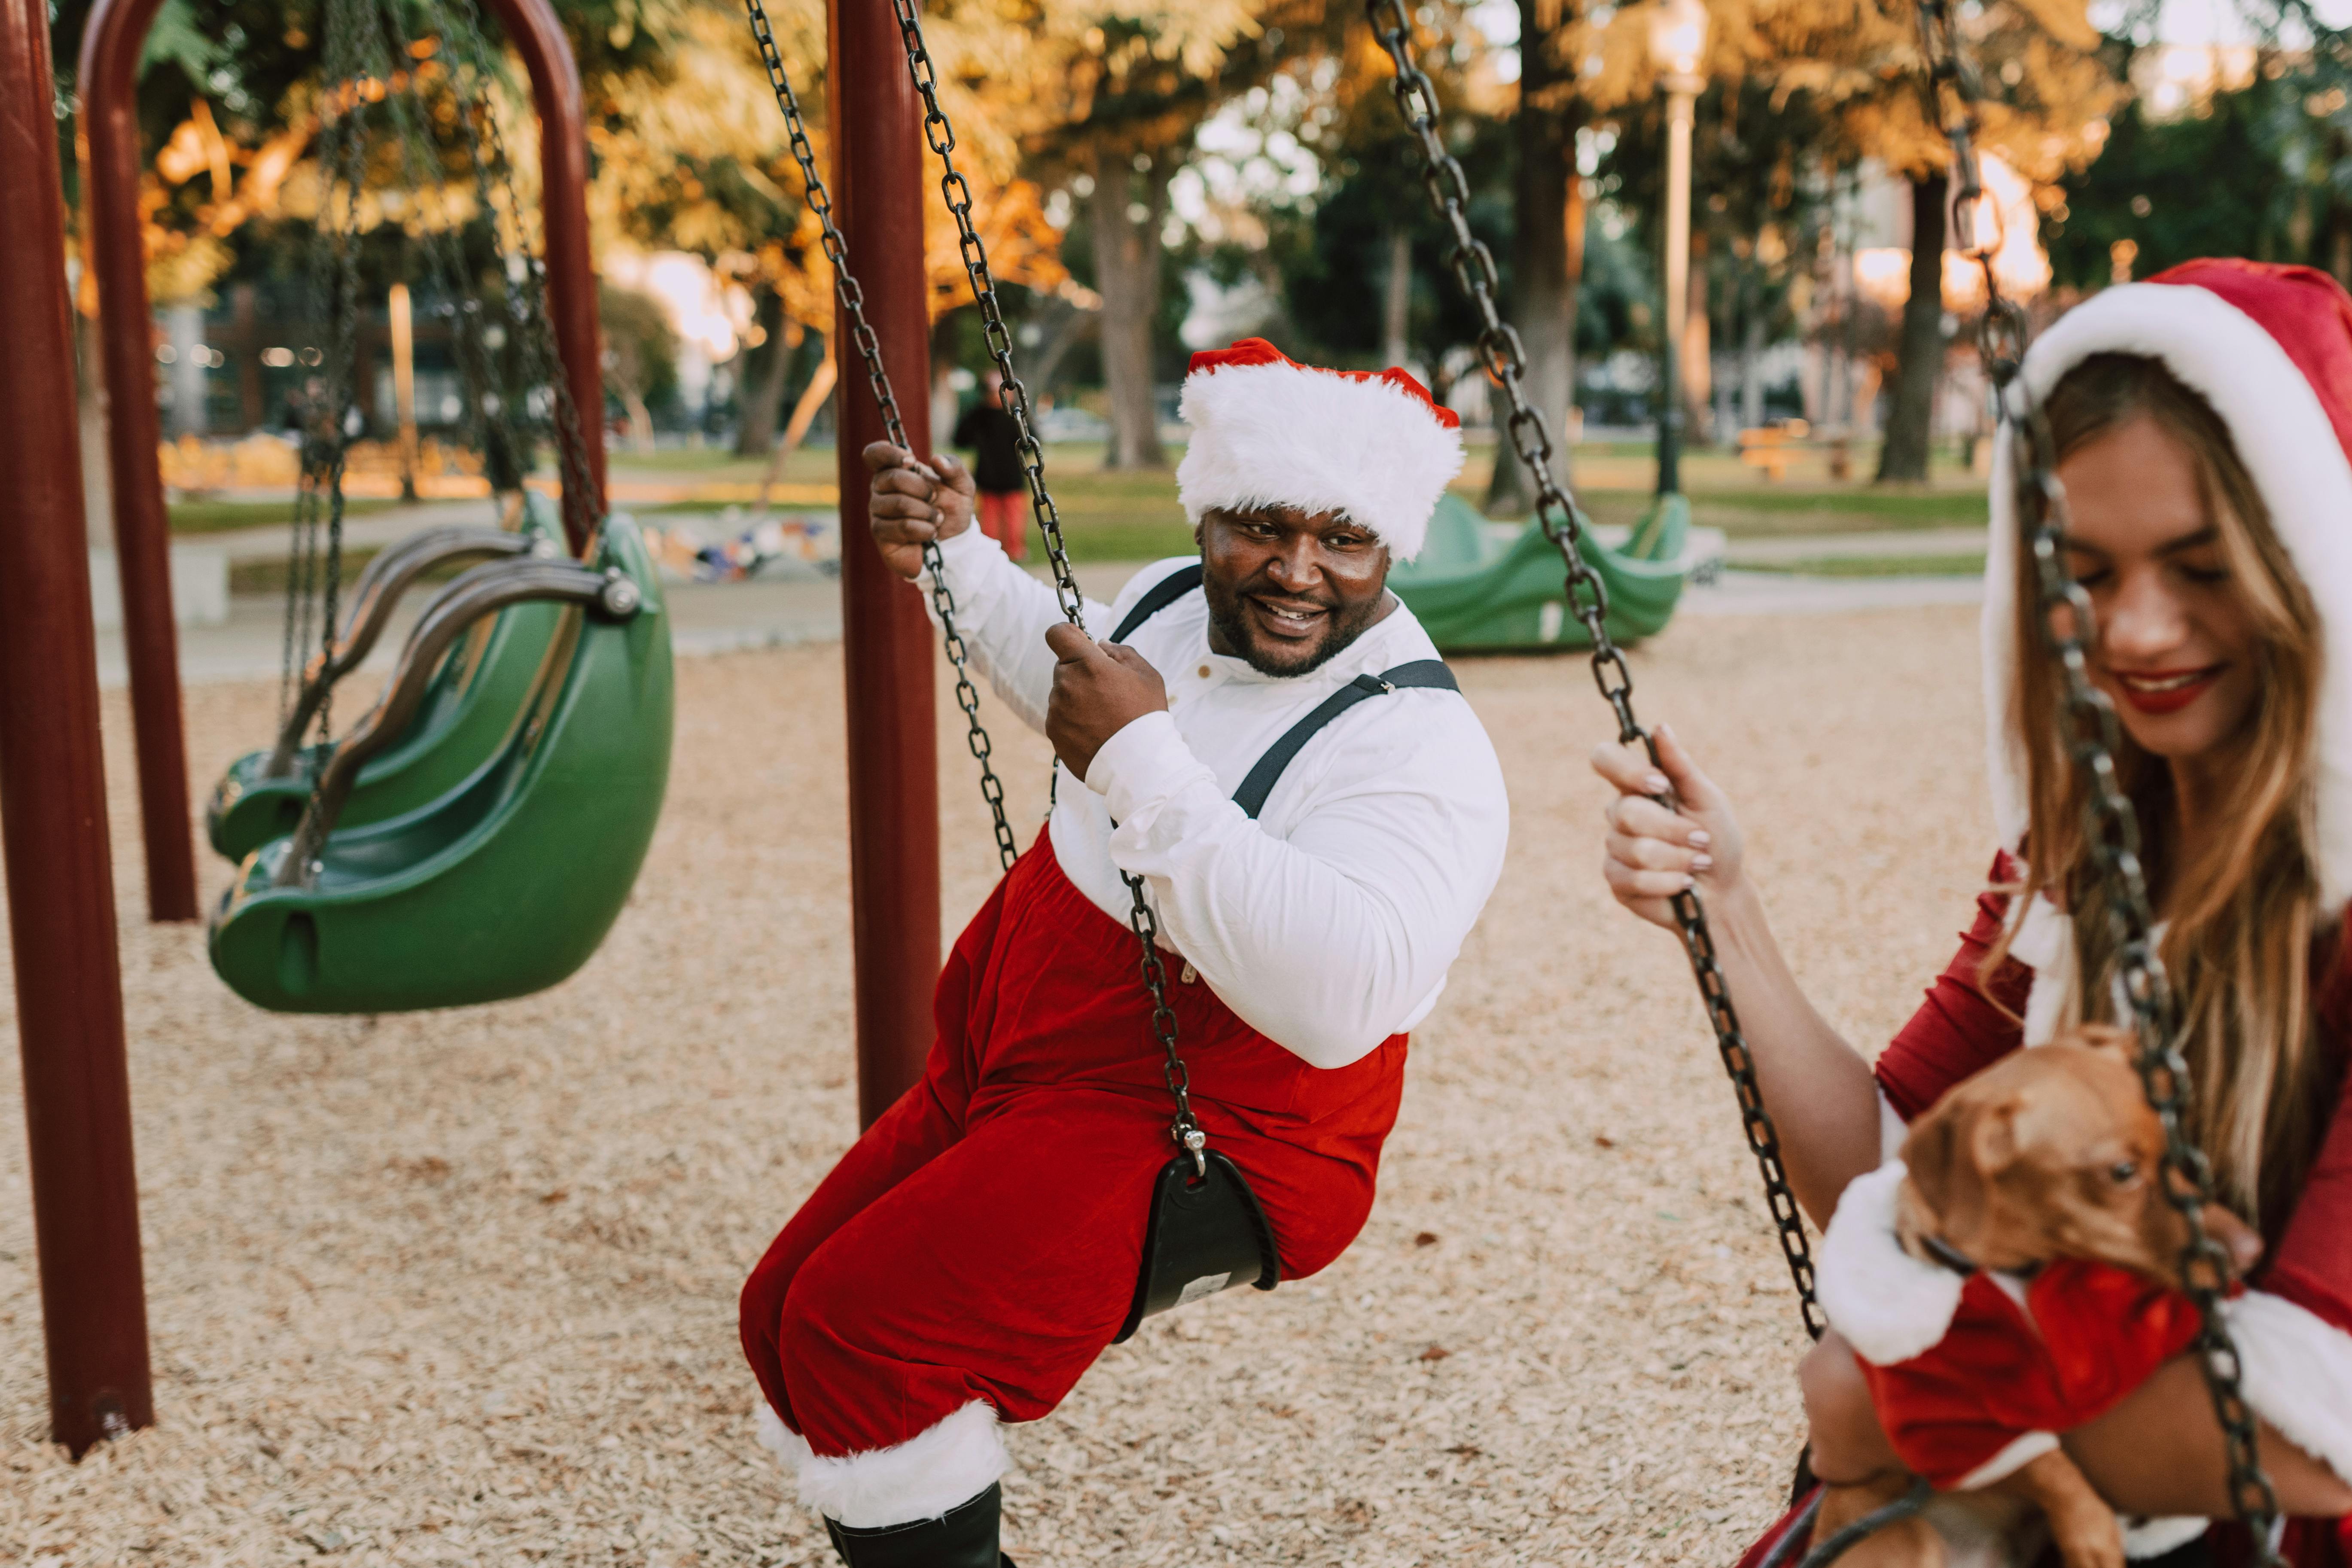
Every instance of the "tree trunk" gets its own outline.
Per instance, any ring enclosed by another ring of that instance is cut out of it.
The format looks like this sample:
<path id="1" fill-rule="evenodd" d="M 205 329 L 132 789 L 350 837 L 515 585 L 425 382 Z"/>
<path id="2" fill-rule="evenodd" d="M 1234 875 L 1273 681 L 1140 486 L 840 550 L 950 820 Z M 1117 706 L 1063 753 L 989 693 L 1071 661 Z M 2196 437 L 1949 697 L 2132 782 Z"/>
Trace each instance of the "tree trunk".
<path id="1" fill-rule="evenodd" d="M 649 411 L 637 389 L 632 385 L 622 388 L 621 396 L 628 416 L 633 446 L 639 452 L 651 453 L 656 447 L 655 432 Z"/>
<path id="2" fill-rule="evenodd" d="M 1704 226 L 1693 225 L 1682 351 L 1677 368 L 1688 437 L 1685 448 L 1717 438 L 1713 405 L 1712 326 L 1709 306 L 1708 268 L 1709 236 Z"/>
<path id="3" fill-rule="evenodd" d="M 1752 279 L 1745 291 L 1747 309 L 1740 350 L 1740 416 L 1744 427 L 1759 427 L 1764 423 L 1762 362 L 1766 331 L 1766 313 L 1760 298 L 1762 291 Z"/>
<path id="4" fill-rule="evenodd" d="M 1152 361 L 1153 329 L 1160 304 L 1161 229 L 1170 170 L 1158 159 L 1137 178 L 1126 154 L 1107 147 L 1097 155 L 1091 209 L 1097 278 L 1103 299 L 1101 346 L 1112 429 L 1104 466 L 1112 469 L 1161 468 L 1168 465 L 1159 437 Z"/>
<path id="5" fill-rule="evenodd" d="M 1521 388 L 1530 406 L 1541 414 L 1554 443 L 1553 473 L 1565 481 L 1570 468 L 1568 447 L 1574 395 L 1576 310 L 1583 256 L 1584 198 L 1575 157 L 1576 133 L 1583 116 L 1582 100 L 1569 90 L 1573 78 L 1550 43 L 1551 32 L 1574 21 L 1574 5 L 1559 0 L 1519 0 L 1522 67 L 1519 106 L 1514 124 L 1518 157 L 1514 195 L 1512 321 L 1528 357 Z M 1507 424 L 1507 406 L 1498 405 L 1496 458 L 1485 508 L 1491 516 L 1525 516 L 1537 499 L 1532 477 L 1516 458 Z"/>
<path id="6" fill-rule="evenodd" d="M 1054 313 L 1038 349 L 1029 358 L 1023 376 L 1034 404 L 1041 409 L 1052 403 L 1059 366 L 1072 348 L 1100 327 L 1100 310 L 1084 310 L 1062 300 L 1049 302 Z"/>
<path id="7" fill-rule="evenodd" d="M 1404 367 L 1410 356 L 1409 332 L 1412 288 L 1412 247 L 1410 232 L 1402 227 L 1390 231 L 1389 254 L 1383 287 L 1381 363 L 1385 366 Z"/>
<path id="8" fill-rule="evenodd" d="M 738 385 L 743 411 L 734 447 L 737 457 L 752 457 L 767 453 L 773 445 L 792 364 L 804 338 L 804 328 L 784 317 L 781 300 L 772 290 L 765 290 L 760 304 L 758 321 L 768 332 L 762 350 L 746 355 L 746 374 Z"/>
<path id="9" fill-rule="evenodd" d="M 775 443 L 759 488 L 754 516 L 763 520 L 768 514 L 771 491 L 782 477 L 792 453 L 800 446 L 827 398 L 834 393 L 837 378 L 837 362 L 829 343 L 798 402 L 782 438 Z"/>
<path id="10" fill-rule="evenodd" d="M 1947 180 L 1940 171 L 1912 184 L 1913 236 L 1909 297 L 1905 305 L 1897 354 L 1897 374 L 1877 475 L 1878 481 L 1924 481 L 1927 477 L 1934 395 L 1944 357 L 1941 287 Z"/>

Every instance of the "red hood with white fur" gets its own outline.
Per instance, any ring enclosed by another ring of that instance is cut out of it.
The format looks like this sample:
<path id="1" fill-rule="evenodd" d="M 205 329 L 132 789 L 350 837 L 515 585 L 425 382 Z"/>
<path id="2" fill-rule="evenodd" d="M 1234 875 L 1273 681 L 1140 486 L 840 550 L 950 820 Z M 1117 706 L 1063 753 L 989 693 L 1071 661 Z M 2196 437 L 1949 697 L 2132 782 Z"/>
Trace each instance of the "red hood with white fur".
<path id="1" fill-rule="evenodd" d="M 2186 262 L 2145 282 L 2108 289 L 2069 311 L 2032 345 L 2021 373 L 2033 398 L 2042 400 L 2066 372 L 2096 353 L 2153 356 L 2215 408 L 2271 512 L 2273 527 L 2321 615 L 2325 659 L 2316 740 L 2318 868 L 2324 900 L 2333 908 L 2352 900 L 2352 659 L 2337 658 L 2338 638 L 2352 636 L 2352 300 L 2332 279 L 2315 269 L 2231 259 Z M 1982 628 L 1993 811 L 2004 847 L 2018 852 L 2029 825 L 2024 756 L 2013 708 L 2016 552 L 2020 547 L 2012 442 L 2005 435 L 1996 450 Z"/>

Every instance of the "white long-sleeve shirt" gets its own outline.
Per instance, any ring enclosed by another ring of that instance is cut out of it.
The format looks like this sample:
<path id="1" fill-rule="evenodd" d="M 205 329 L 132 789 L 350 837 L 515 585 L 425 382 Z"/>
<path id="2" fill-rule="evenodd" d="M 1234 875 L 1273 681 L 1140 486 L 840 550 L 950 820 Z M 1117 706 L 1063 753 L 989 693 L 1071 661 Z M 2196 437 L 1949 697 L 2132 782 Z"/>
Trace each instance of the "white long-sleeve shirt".
<path id="1" fill-rule="evenodd" d="M 1160 609 L 1126 639 L 1162 675 L 1171 708 L 1133 721 L 1100 747 L 1082 784 L 1059 764 L 1051 841 L 1063 872 L 1104 912 L 1126 924 L 1132 902 L 1121 871 L 1143 876 L 1164 941 L 1244 1022 L 1318 1068 L 1345 1067 L 1426 1016 L 1501 871 L 1509 811 L 1498 760 L 1469 702 L 1451 690 L 1402 689 L 1361 701 L 1329 723 L 1292 760 L 1254 821 L 1230 798 L 1256 761 L 1295 723 L 1354 677 L 1438 656 L 1424 629 L 1401 603 L 1328 662 L 1303 677 L 1271 677 L 1209 648 L 1207 604 L 1198 590 Z M 1052 589 L 1012 563 L 976 526 L 943 542 L 940 553 L 972 660 L 1009 708 L 1042 732 L 1056 661 L 1043 635 L 1062 618 Z M 1179 558 L 1139 571 L 1110 606 L 1085 604 L 1088 632 L 1107 637 L 1147 588 L 1188 563 Z"/>

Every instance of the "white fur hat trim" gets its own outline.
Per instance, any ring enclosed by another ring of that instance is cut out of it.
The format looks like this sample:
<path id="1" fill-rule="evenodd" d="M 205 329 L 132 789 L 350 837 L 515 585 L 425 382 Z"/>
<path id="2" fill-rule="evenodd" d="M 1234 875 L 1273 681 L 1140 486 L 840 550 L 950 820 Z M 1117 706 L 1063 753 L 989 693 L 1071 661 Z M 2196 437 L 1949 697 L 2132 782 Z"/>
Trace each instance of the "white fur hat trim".
<path id="1" fill-rule="evenodd" d="M 2337 627 L 2352 623 L 2352 465 L 2313 386 L 2268 331 L 2218 294 L 2192 284 L 2145 283 L 2110 288 L 2073 309 L 2041 337 L 2026 356 L 2022 375 L 2034 398 L 2044 399 L 2065 373 L 2094 353 L 2120 353 L 2157 357 L 2186 385 L 2204 396 L 2223 422 L 2271 513 L 2273 527 L 2320 613 L 2325 666 L 2318 704 L 2316 833 L 2322 898 L 2332 908 L 2352 900 L 2352 672 L 2330 649 Z M 1981 626 L 1990 780 L 1997 827 L 2005 847 L 2015 852 L 2026 834 L 2029 807 L 2024 753 L 2011 701 L 2015 672 L 2015 563 L 2021 534 L 2014 497 L 2016 455 L 2006 435 L 1997 447 L 1990 492 L 1990 529 Z"/>
<path id="2" fill-rule="evenodd" d="M 1816 1279 L 1819 1300 L 1831 1324 L 1865 1361 L 1884 1367 L 1912 1360 L 1943 1341 L 1961 1299 L 1965 1282 L 1957 1273 L 1904 1252 L 1895 1233 L 1896 1194 L 1908 1171 L 1898 1158 L 1852 1182 L 1844 1192 L 1822 1239 Z"/>
<path id="3" fill-rule="evenodd" d="M 974 1400 L 905 1443 L 840 1457 L 817 1456 L 801 1436 L 792 1431 L 762 1397 L 755 1412 L 758 1441 L 796 1472 L 802 1502 L 849 1529 L 877 1529 L 941 1517 L 997 1482 L 1012 1465 L 992 1406 Z"/>
<path id="4" fill-rule="evenodd" d="M 1286 363 L 1217 364 L 1191 374 L 1183 384 L 1180 412 L 1192 432 L 1176 477 L 1188 520 L 1197 523 L 1208 510 L 1285 505 L 1308 511 L 1340 510 L 1381 538 L 1396 560 L 1412 561 L 1423 548 L 1431 517 L 1445 488 L 1464 466 L 1460 432 L 1444 424 L 1428 403 L 1396 384 Z"/>

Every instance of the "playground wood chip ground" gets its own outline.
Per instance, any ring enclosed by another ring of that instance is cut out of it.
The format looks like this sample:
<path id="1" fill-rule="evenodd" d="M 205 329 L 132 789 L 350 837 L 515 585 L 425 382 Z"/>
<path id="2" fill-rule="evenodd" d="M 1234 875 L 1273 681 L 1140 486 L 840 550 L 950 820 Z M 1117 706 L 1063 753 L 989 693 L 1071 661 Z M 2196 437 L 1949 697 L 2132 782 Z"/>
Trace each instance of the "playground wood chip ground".
<path id="1" fill-rule="evenodd" d="M 684 661 L 672 796 L 635 900 L 590 968 L 550 994 L 455 1014 L 305 1020 L 257 1014 L 215 984 L 196 928 L 142 926 L 125 704 L 110 695 L 107 715 L 158 1423 L 71 1466 L 48 1444 L 20 1095 L 0 1091 L 0 1563 L 11 1568 L 309 1563 L 814 1564 L 832 1560 L 751 1432 L 752 1387 L 735 1341 L 735 1290 L 749 1264 L 854 1134 L 840 650 L 827 646 Z M 1515 817 L 1510 868 L 1412 1051 L 1409 1088 L 1367 1232 L 1325 1275 L 1162 1316 L 1103 1360 L 1056 1416 L 1013 1433 L 1007 1547 L 1025 1568 L 1118 1564 L 1725 1564 L 1778 1510 L 1800 1437 L 1791 1370 L 1804 1341 L 1727 1088 L 1675 941 L 1616 911 L 1597 878 L 1602 791 L 1583 763 L 1606 716 L 1580 658 L 1459 661 L 1510 775 Z M 1633 658 L 1643 715 L 1671 720 L 1740 802 L 1778 929 L 1824 1012 L 1874 1049 L 1949 955 L 1990 857 L 1971 611 L 1938 609 L 1827 617 L 1685 619 Z M 977 792 L 942 683 L 940 748 L 950 936 L 993 876 Z M 187 709 L 198 787 L 270 729 L 274 687 L 195 687 Z M 1024 822 L 1042 810 L 1045 749 L 990 702 L 1000 763 Z"/>

